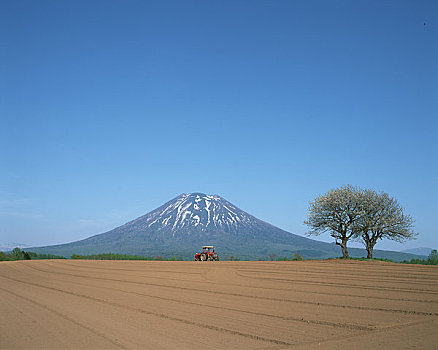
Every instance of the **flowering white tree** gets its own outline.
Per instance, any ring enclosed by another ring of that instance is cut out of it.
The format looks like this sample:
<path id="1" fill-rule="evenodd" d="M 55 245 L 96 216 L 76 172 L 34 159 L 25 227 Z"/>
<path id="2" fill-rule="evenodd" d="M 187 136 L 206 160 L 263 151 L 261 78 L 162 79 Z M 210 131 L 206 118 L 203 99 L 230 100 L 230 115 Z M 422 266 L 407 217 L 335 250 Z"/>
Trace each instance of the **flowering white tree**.
<path id="1" fill-rule="evenodd" d="M 361 207 L 362 211 L 361 215 L 361 219 L 356 222 L 357 230 L 361 232 L 358 238 L 362 240 L 367 251 L 367 258 L 372 259 L 374 247 L 378 240 L 387 239 L 402 242 L 411 239 L 415 239 L 416 234 L 413 229 L 414 219 L 409 215 L 405 214 L 403 209 L 396 199 L 392 197 L 388 194 L 383 192 L 379 193 L 370 189 L 361 190 Z"/>
<path id="2" fill-rule="evenodd" d="M 309 203 L 308 214 L 307 220 L 303 222 L 311 228 L 309 235 L 319 235 L 328 231 L 335 241 L 341 248 L 344 259 L 349 257 L 347 246 L 347 241 L 358 236 L 361 228 L 357 223 L 360 220 L 362 211 L 361 204 L 361 193 L 360 189 L 351 185 L 346 185 L 339 188 L 333 189 L 324 194 L 317 197 Z"/>

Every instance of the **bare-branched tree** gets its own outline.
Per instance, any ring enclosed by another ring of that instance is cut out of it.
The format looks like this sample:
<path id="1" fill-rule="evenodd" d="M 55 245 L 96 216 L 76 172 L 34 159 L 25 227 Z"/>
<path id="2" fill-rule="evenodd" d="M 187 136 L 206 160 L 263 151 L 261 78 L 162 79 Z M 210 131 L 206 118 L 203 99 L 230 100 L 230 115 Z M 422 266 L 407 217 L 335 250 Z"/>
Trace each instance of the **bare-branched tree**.
<path id="1" fill-rule="evenodd" d="M 317 197 L 309 203 L 308 214 L 307 220 L 303 222 L 311 228 L 309 235 L 319 235 L 328 231 L 335 240 L 337 245 L 341 247 L 343 258 L 349 258 L 347 246 L 348 240 L 355 237 L 359 234 L 361 227 L 356 223 L 361 217 L 362 208 L 361 201 L 361 191 L 356 187 L 350 185 L 346 185 L 339 188 L 330 190 L 325 194 Z"/>
<path id="2" fill-rule="evenodd" d="M 406 215 L 402 207 L 396 199 L 383 192 L 379 193 L 370 189 L 361 190 L 361 207 L 362 211 L 360 220 L 355 223 L 355 231 L 360 231 L 358 238 L 362 240 L 367 251 L 367 258 L 372 259 L 374 247 L 378 240 L 386 239 L 393 240 L 400 242 L 411 239 L 415 239 L 416 234 L 413 230 L 414 219 L 410 215 Z"/>

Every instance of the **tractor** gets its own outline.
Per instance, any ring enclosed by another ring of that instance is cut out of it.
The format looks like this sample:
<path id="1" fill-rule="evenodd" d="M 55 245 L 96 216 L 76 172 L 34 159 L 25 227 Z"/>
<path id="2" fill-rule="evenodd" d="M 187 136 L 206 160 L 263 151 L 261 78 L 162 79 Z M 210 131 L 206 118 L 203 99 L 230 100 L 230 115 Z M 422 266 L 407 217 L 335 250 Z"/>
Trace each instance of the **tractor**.
<path id="1" fill-rule="evenodd" d="M 195 261 L 219 261 L 219 257 L 217 253 L 215 251 L 213 246 L 203 246 L 202 248 L 202 252 L 198 253 L 195 254 Z"/>

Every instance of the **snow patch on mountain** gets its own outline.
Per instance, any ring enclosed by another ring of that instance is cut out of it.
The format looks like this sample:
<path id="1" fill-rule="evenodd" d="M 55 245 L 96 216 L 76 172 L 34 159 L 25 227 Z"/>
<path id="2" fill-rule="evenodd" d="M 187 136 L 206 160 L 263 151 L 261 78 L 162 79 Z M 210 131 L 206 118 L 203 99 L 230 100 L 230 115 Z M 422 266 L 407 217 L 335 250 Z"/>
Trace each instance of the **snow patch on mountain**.
<path id="1" fill-rule="evenodd" d="M 202 230 L 206 230 L 213 227 L 222 229 L 228 231 L 233 230 L 237 230 L 238 226 L 245 225 L 252 226 L 252 218 L 246 213 L 233 205 L 218 195 L 208 195 L 201 193 L 193 193 L 189 194 L 183 194 L 177 197 L 166 205 L 155 210 L 140 219 L 147 227 L 158 231 L 165 228 L 171 227 L 171 230 L 175 232 L 185 227 L 196 227 Z"/>

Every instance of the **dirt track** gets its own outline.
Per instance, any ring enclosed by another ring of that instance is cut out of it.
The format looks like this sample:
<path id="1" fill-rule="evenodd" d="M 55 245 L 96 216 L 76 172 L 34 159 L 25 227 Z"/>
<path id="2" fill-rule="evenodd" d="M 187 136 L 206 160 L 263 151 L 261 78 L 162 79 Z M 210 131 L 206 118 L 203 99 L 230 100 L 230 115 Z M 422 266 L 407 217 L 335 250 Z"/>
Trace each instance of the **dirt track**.
<path id="1" fill-rule="evenodd" d="M 438 349 L 438 267 L 349 261 L 259 262 L 176 262 L 51 260 L 47 261 L 0 262 L 0 349 L 22 348 L 57 349 L 76 348 L 178 349 L 209 348 L 211 344 L 220 349 L 377 349 Z"/>

